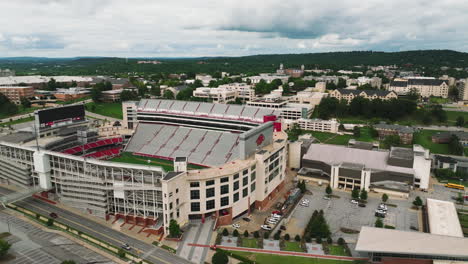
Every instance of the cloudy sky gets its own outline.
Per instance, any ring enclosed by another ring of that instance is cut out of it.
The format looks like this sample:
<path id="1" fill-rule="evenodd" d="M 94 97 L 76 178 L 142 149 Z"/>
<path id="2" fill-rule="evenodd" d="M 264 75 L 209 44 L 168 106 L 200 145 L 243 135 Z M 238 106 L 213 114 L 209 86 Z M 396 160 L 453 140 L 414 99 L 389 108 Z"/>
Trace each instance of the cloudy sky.
<path id="1" fill-rule="evenodd" d="M 332 51 L 367 50 L 392 51 L 422 49 L 450 49 L 468 52 L 468 1 L 464 0 L 297 0 L 67 0 L 0 0 L 0 57 L 27 56 L 67 57 L 74 56 L 184 57 L 205 56 L 231 56 L 276 53 L 302 53 Z"/>

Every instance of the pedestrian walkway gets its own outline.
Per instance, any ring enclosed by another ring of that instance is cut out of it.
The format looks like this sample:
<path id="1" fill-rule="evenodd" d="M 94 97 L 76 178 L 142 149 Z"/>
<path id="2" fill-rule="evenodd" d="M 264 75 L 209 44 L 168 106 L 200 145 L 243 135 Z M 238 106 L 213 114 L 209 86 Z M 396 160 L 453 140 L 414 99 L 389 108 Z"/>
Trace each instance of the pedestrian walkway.
<path id="1" fill-rule="evenodd" d="M 204 263 L 208 250 L 208 248 L 200 247 L 193 247 L 188 245 L 193 244 L 198 244 L 196 243 L 204 244 L 208 244 L 210 241 L 212 235 L 214 223 L 214 219 L 206 219 L 205 223 L 197 222 L 191 223 L 189 229 L 184 233 L 184 237 L 179 246 L 177 250 L 177 255 L 195 263 Z"/>
<path id="2" fill-rule="evenodd" d="M 326 255 L 313 254 L 307 253 L 288 251 L 283 251 L 269 250 L 252 248 L 236 247 L 230 247 L 217 245 L 216 248 L 227 250 L 237 251 L 250 252 L 266 254 L 281 255 L 304 257 L 314 258 L 329 259 L 347 261 L 364 260 L 368 260 L 368 258 L 361 258 L 344 256 Z M 205 244 L 188 244 L 188 246 L 197 247 L 209 248 L 212 246 Z"/>

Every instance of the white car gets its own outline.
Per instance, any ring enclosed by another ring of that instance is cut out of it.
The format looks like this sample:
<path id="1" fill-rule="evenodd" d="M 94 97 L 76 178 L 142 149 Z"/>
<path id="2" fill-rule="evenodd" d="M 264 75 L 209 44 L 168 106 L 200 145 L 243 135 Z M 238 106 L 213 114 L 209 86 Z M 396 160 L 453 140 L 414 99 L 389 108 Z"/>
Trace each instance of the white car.
<path id="1" fill-rule="evenodd" d="M 281 215 L 273 214 L 272 213 L 271 217 L 276 219 L 280 219 L 282 216 Z"/>
<path id="2" fill-rule="evenodd" d="M 272 229 L 270 226 L 266 225 L 261 225 L 261 229 L 269 231 L 273 230 Z"/>
<path id="3" fill-rule="evenodd" d="M 278 220 L 276 219 L 269 218 L 271 219 L 267 219 L 267 222 L 271 224 L 274 224 L 278 223 Z"/>
<path id="4" fill-rule="evenodd" d="M 353 199 L 354 200 L 349 201 L 353 204 L 358 204 L 358 201 L 357 201 Z"/>
<path id="5" fill-rule="evenodd" d="M 326 196 L 323 196 L 323 199 L 326 200 L 330 200 L 330 197 Z"/>
<path id="6" fill-rule="evenodd" d="M 305 207 L 309 207 L 309 203 L 301 203 L 300 205 Z"/>
<path id="7" fill-rule="evenodd" d="M 232 224 L 232 227 L 236 229 L 240 228 L 240 225 L 238 224 Z"/>
<path id="8" fill-rule="evenodd" d="M 380 210 L 379 209 L 375 210 L 376 213 L 383 214 L 385 215 L 386 213 L 386 211 Z"/>
<path id="9" fill-rule="evenodd" d="M 306 198 L 302 199 L 302 202 L 308 202 L 310 201 Z"/>

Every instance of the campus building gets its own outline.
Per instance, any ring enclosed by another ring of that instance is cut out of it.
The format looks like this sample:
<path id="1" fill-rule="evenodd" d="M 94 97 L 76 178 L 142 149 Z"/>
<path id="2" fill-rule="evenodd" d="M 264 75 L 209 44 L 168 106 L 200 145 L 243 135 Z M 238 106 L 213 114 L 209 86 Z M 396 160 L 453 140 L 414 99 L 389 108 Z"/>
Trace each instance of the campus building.
<path id="1" fill-rule="evenodd" d="M 433 135 L 432 136 L 431 140 L 435 143 L 442 144 L 448 144 L 453 136 L 456 136 L 461 144 L 464 146 L 468 146 L 468 132 L 460 131 L 446 131 L 444 132 L 438 132 Z"/>
<path id="2" fill-rule="evenodd" d="M 403 144 L 412 144 L 413 140 L 413 135 L 415 131 L 412 127 L 399 125 L 391 124 L 381 123 L 374 125 L 374 127 L 377 131 L 379 136 L 379 140 L 381 140 L 385 139 L 385 137 L 392 135 L 398 135 L 400 138 L 400 142 Z"/>
<path id="3" fill-rule="evenodd" d="M 251 76 L 242 78 L 242 79 L 244 82 L 248 82 L 248 80 L 250 80 L 252 84 L 256 84 L 263 80 L 267 83 L 271 83 L 273 80 L 277 79 L 281 80 L 281 81 L 283 84 L 288 82 L 289 78 L 289 76 L 285 74 L 275 74 L 263 73 L 257 76 Z"/>
<path id="4" fill-rule="evenodd" d="M 317 181 L 328 182 L 332 188 L 338 188 L 351 190 L 357 188 L 392 194 L 404 197 L 407 197 L 411 188 L 428 189 L 429 183 L 431 164 L 431 160 L 429 156 L 429 151 L 418 145 L 414 145 L 412 149 L 392 147 L 390 150 L 369 150 L 344 146 L 321 144 L 311 144 L 306 150 L 298 146 L 290 152 L 297 151 L 301 152 L 301 168 L 298 173 L 299 177 L 306 179 Z"/>
<path id="5" fill-rule="evenodd" d="M 282 120 L 282 129 L 285 130 L 292 128 L 293 124 L 298 124 L 299 126 L 302 130 L 313 131 L 332 133 L 336 133 L 338 132 L 340 123 L 335 119 L 326 120 L 318 119 L 309 119 L 299 118 L 301 119 L 293 120 Z"/>
<path id="6" fill-rule="evenodd" d="M 238 98 L 244 101 L 249 101 L 255 98 L 255 90 L 251 86 L 244 83 L 233 83 L 231 84 L 221 85 L 215 88 L 203 87 L 196 88 L 193 92 L 193 97 L 208 99 L 215 103 L 224 103 L 234 102 Z"/>
<path id="7" fill-rule="evenodd" d="M 12 102 L 16 104 L 20 104 L 21 102 L 21 98 L 29 98 L 34 96 L 34 88 L 30 86 L 0 86 L 0 93 L 4 95 Z"/>
<path id="8" fill-rule="evenodd" d="M 345 100 L 349 103 L 355 98 L 360 96 L 370 100 L 379 99 L 384 100 L 397 99 L 398 97 L 396 93 L 391 91 L 377 90 L 364 90 L 342 89 L 336 89 L 332 91 L 331 91 L 329 95 L 331 97 L 336 98 L 341 101 L 341 100 Z"/>
<path id="9" fill-rule="evenodd" d="M 449 89 L 449 81 L 432 78 L 425 77 L 423 78 L 397 78 L 391 81 L 388 91 L 393 91 L 400 95 L 404 95 L 408 93 L 413 90 L 417 92 L 421 96 L 426 98 L 432 96 L 447 98 Z"/>

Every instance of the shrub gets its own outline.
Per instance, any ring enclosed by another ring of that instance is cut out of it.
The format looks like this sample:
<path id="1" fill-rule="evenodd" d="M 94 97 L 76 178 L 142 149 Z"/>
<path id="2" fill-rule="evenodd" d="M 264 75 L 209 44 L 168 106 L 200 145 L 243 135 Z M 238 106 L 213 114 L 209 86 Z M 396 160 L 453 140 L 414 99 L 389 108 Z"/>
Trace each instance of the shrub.
<path id="1" fill-rule="evenodd" d="M 258 239 L 260 236 L 259 232 L 257 231 L 254 232 L 254 237 Z"/>
<path id="2" fill-rule="evenodd" d="M 47 226 L 53 226 L 54 222 L 54 220 L 52 219 L 48 219 L 48 221 L 46 223 Z"/>
<path id="3" fill-rule="evenodd" d="M 243 235 L 245 236 L 243 237 L 247 237 L 245 238 L 249 237 L 249 232 L 246 230 L 245 230 Z"/>
<path id="4" fill-rule="evenodd" d="M 382 220 L 381 218 L 377 218 L 375 222 L 375 227 L 382 228 L 383 228 L 384 225 Z"/>
<path id="5" fill-rule="evenodd" d="M 296 235 L 294 239 L 295 239 L 295 241 L 299 242 L 301 239 L 299 235 Z"/>
<path id="6" fill-rule="evenodd" d="M 169 225 L 169 236 L 173 238 L 179 238 L 181 234 L 180 227 L 176 220 L 172 219 L 171 218 Z"/>
<path id="7" fill-rule="evenodd" d="M 423 201 L 422 200 L 418 195 L 413 202 L 413 206 L 414 205 L 418 207 L 423 205 Z"/>
<path id="8" fill-rule="evenodd" d="M 385 203 L 387 202 L 389 198 L 387 194 L 384 193 L 382 196 L 382 202 Z"/>
<path id="9" fill-rule="evenodd" d="M 236 230 L 233 231 L 233 236 L 236 237 L 240 236 L 239 235 L 239 232 Z"/>
<path id="10" fill-rule="evenodd" d="M 222 251 L 218 251 L 213 255 L 211 263 L 212 262 L 214 264 L 227 264 L 229 261 L 227 254 Z"/>
<path id="11" fill-rule="evenodd" d="M 305 236 L 305 240 L 308 244 L 309 243 L 312 241 L 311 237 L 307 236 L 306 238 Z"/>
<path id="12" fill-rule="evenodd" d="M 288 241 L 290 240 L 290 235 L 288 234 L 287 233 L 284 237 L 285 240 Z"/>
<path id="13" fill-rule="evenodd" d="M 341 236 L 337 241 L 338 244 L 342 246 L 345 245 L 346 242 L 345 241 Z"/>
<path id="14" fill-rule="evenodd" d="M 0 257 L 4 257 L 8 252 L 11 246 L 12 245 L 5 240 L 1 239 L 0 240 Z"/>
<path id="15" fill-rule="evenodd" d="M 222 235 L 225 236 L 229 236 L 229 232 L 226 228 L 224 229 L 223 230 Z"/>
<path id="16" fill-rule="evenodd" d="M 330 244 L 334 243 L 333 242 L 332 238 L 330 237 L 327 238 L 327 243 Z"/>
<path id="17" fill-rule="evenodd" d="M 280 238 L 280 232 L 276 232 L 274 236 L 275 241 L 276 240 L 279 240 Z"/>
<path id="18" fill-rule="evenodd" d="M 316 240 L 317 243 L 320 244 L 322 243 L 322 238 L 321 237 L 317 237 Z"/>
<path id="19" fill-rule="evenodd" d="M 123 249 L 119 249 L 118 251 L 118 255 L 120 258 L 124 258 L 126 254 L 124 250 Z"/>
<path id="20" fill-rule="evenodd" d="M 269 232 L 265 232 L 264 235 L 264 239 L 268 239 L 270 235 L 270 233 Z"/>

